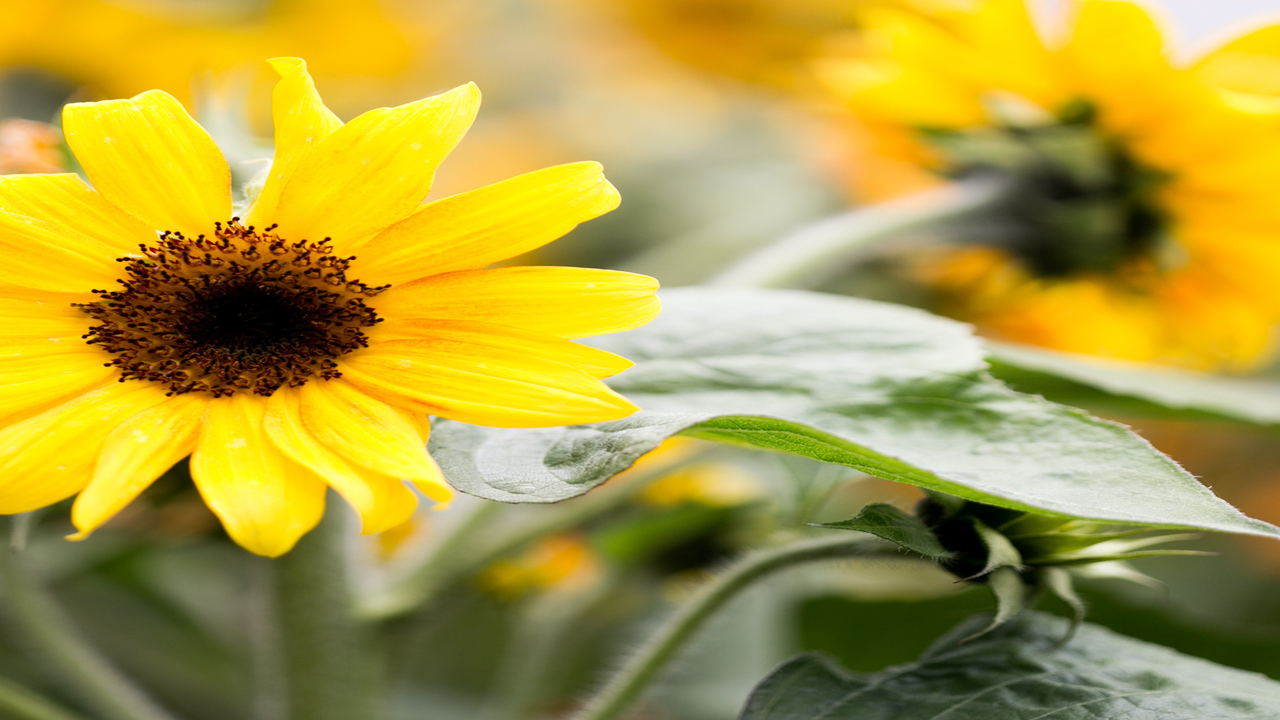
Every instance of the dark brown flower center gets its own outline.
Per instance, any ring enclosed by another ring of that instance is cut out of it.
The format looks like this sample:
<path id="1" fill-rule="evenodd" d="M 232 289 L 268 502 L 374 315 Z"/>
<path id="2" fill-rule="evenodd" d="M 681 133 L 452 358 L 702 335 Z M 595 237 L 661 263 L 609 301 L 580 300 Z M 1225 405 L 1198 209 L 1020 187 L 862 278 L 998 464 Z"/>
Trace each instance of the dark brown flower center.
<path id="1" fill-rule="evenodd" d="M 165 232 L 154 245 L 141 245 L 142 257 L 121 258 L 127 277 L 120 280 L 121 290 L 93 290 L 102 300 L 76 306 L 99 322 L 83 337 L 116 356 L 108 365 L 120 368 L 123 379 L 148 380 L 168 386 L 169 395 L 202 391 L 219 398 L 243 390 L 266 396 L 283 386 L 298 387 L 314 377 L 332 379 L 340 376 L 335 359 L 368 344 L 363 330 L 381 321 L 365 300 L 390 286 L 372 287 L 345 277 L 352 258 L 336 258 L 328 240 L 289 242 L 274 234 L 274 226 L 258 231 L 234 218 L 227 224 L 218 223 L 214 235 L 190 239 L 177 232 Z"/>

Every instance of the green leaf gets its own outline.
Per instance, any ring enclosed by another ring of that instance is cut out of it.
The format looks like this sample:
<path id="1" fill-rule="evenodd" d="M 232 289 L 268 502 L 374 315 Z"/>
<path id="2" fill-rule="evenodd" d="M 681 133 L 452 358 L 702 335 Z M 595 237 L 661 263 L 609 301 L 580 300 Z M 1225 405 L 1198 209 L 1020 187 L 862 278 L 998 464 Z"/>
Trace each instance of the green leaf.
<path id="1" fill-rule="evenodd" d="M 967 720 L 1098 720 L 1270 720 L 1280 716 L 1280 684 L 1261 675 L 1220 666 L 1155 645 L 1127 638 L 1095 625 L 1081 624 L 1075 638 L 1054 648 L 1069 630 L 1069 621 L 1040 613 L 1027 613 L 978 639 L 961 644 L 962 639 L 987 623 L 986 617 L 971 618 L 937 643 L 918 661 L 871 675 L 852 674 L 824 655 L 806 654 L 788 660 L 754 689 L 740 720 Z"/>
<path id="2" fill-rule="evenodd" d="M 865 506 L 853 519 L 831 523 L 813 523 L 814 526 L 863 532 L 871 534 L 927 557 L 940 559 L 949 557 L 953 554 L 945 549 L 929 527 L 918 518 L 886 503 L 876 503 Z"/>
<path id="3" fill-rule="evenodd" d="M 1165 408 L 1197 416 L 1210 415 L 1244 422 L 1268 425 L 1280 423 L 1280 383 L 1194 372 L 1130 362 L 1060 352 L 1028 346 L 988 342 L 987 347 L 997 367 L 997 374 L 1031 390 L 1041 391 L 1050 387 L 1053 378 L 1060 378 L 1107 395 L 1135 399 L 1159 408 Z"/>
<path id="4" fill-rule="evenodd" d="M 524 430 L 484 428 L 441 420 L 431 436 L 431 451 L 460 491 L 503 502 L 554 502 L 581 494 L 622 470 L 667 438 L 679 434 L 800 455 L 853 468 L 880 477 L 999 506 L 1136 525 L 1203 529 L 1280 537 L 1280 529 L 1244 516 L 1127 428 L 1042 399 L 1014 392 L 986 374 L 982 348 L 967 326 L 901 306 L 800 291 L 692 288 L 664 292 L 664 315 L 643 329 L 598 339 L 595 344 L 638 363 L 611 384 L 646 410 L 619 421 L 572 427 Z"/>

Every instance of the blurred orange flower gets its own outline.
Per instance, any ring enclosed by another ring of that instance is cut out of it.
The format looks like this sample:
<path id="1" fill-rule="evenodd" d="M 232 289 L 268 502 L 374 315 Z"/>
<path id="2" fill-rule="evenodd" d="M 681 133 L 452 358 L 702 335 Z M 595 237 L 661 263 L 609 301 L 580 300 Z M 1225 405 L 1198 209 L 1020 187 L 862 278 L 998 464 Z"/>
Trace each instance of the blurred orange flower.
<path id="1" fill-rule="evenodd" d="M 365 105 L 371 79 L 393 77 L 408 70 L 414 52 L 430 42 L 422 28 L 391 16 L 381 0 L 271 0 L 259 4 L 158 2 L 126 5 L 104 0 L 26 0 L 5 5 L 5 21 L 0 24 L 0 68 L 33 70 L 52 75 L 73 87 L 86 87 L 93 95 L 107 97 L 129 96 L 153 88 L 164 89 L 185 102 L 191 98 L 193 83 L 204 73 L 216 73 L 251 64 L 260 69 L 262 56 L 295 55 L 308 57 L 313 74 L 324 80 L 345 78 L 348 82 L 325 83 L 329 99 L 350 92 L 352 105 Z M 264 70 L 260 79 L 264 85 L 273 79 Z"/>
<path id="2" fill-rule="evenodd" d="M 545 538 L 518 557 L 497 561 L 480 575 L 480 586 L 498 596 L 511 599 L 530 593 L 554 588 L 567 589 L 582 587 L 594 581 L 600 574 L 599 561 L 581 536 L 574 534 L 563 534 Z"/>
<path id="3" fill-rule="evenodd" d="M 44 123 L 12 118 L 0 121 L 0 174 L 56 173 L 65 171 L 65 156 L 62 149 L 61 132 L 53 126 Z"/>

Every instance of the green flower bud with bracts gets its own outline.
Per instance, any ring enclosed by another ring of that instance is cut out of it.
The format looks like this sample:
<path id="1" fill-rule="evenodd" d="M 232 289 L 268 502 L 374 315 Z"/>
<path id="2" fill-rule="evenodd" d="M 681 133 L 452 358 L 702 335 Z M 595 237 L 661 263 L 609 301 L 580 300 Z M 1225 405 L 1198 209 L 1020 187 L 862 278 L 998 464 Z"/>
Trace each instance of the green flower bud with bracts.
<path id="1" fill-rule="evenodd" d="M 969 501 L 939 493 L 930 493 L 910 515 L 889 504 L 869 504 L 854 519 L 819 526 L 866 532 L 896 544 L 909 551 L 932 559 L 962 581 L 989 586 L 997 601 L 997 611 L 984 633 L 1002 624 L 1024 609 L 1033 606 L 1046 591 L 1072 606 L 1078 624 L 1084 617 L 1084 604 L 1074 590 L 1073 576 L 1109 577 L 1149 584 L 1159 584 L 1130 566 L 1127 560 L 1158 555 L 1196 555 L 1205 553 L 1187 550 L 1151 549 L 1155 545 L 1192 538 L 1193 534 L 1150 534 L 1148 529 L 1119 527 L 1111 523 L 1026 512 Z"/>

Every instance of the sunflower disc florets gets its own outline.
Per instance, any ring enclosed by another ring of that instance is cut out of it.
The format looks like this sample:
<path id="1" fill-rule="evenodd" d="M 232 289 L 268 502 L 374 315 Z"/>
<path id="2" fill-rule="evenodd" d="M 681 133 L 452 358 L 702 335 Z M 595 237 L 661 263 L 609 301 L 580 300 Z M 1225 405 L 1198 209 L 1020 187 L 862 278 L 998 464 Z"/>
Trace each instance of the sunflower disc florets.
<path id="1" fill-rule="evenodd" d="M 276 235 L 272 226 L 259 231 L 234 219 L 217 225 L 214 235 L 188 238 L 178 232 L 163 232 L 156 243 L 141 246 L 141 257 L 119 258 L 126 268 L 121 290 L 93 290 L 102 300 L 77 306 L 97 321 L 84 338 L 116 356 L 109 364 L 121 369 L 121 379 L 148 380 L 166 385 L 170 394 L 202 392 L 221 398 L 243 390 L 266 396 L 283 386 L 299 387 L 314 377 L 332 379 L 340 376 L 335 359 L 369 344 L 363 330 L 381 321 L 365 300 L 389 286 L 371 287 L 345 276 L 353 258 L 335 257 L 328 240 L 291 242 Z"/>

